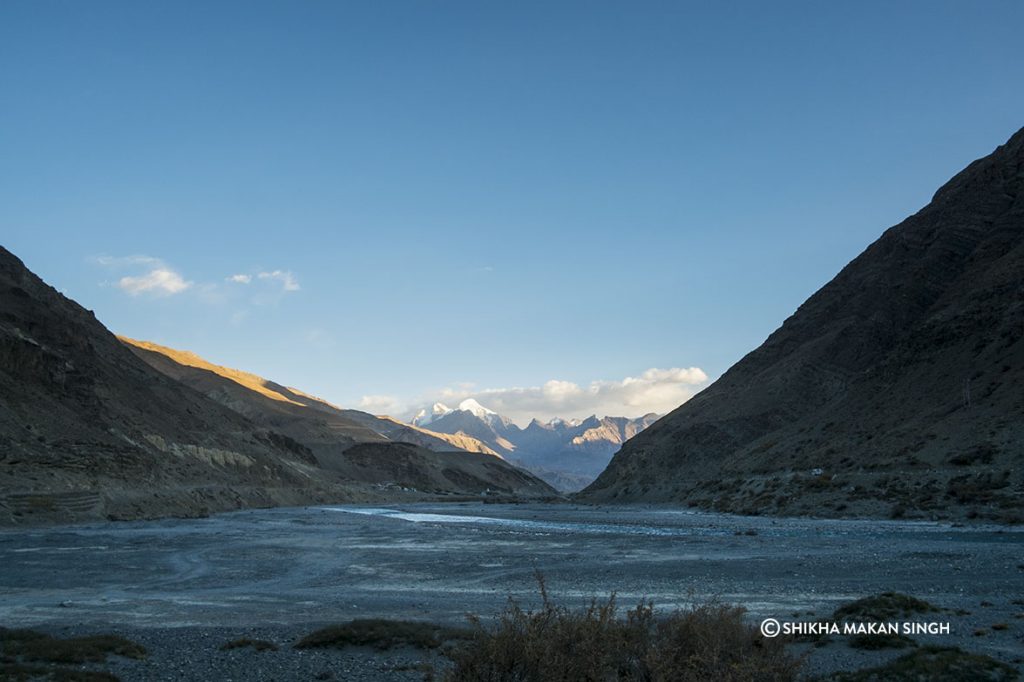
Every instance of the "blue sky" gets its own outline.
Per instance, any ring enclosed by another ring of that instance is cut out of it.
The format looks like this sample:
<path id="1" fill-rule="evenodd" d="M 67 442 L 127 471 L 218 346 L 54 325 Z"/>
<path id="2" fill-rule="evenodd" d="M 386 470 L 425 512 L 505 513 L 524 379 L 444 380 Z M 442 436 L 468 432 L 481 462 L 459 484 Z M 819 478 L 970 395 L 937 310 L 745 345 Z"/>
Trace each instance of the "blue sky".
<path id="1" fill-rule="evenodd" d="M 256 372 L 347 405 L 394 413 L 426 400 L 480 395 L 517 416 L 578 416 L 593 411 L 636 413 L 673 403 L 705 385 L 695 367 L 712 380 L 756 345 L 883 230 L 926 204 L 941 182 L 1023 126 L 1024 4 L 1017 2 L 696 3 L 660 2 L 63 2 L 7 0 L 0 7 L 0 241 L 43 278 L 91 310 L 115 332 L 195 351 L 213 361 Z"/>

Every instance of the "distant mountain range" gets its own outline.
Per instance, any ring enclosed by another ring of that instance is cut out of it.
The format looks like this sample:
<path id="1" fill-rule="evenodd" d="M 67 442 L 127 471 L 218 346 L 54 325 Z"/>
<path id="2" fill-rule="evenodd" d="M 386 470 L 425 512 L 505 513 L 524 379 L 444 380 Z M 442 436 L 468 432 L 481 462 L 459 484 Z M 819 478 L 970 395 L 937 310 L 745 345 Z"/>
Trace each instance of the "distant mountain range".
<path id="1" fill-rule="evenodd" d="M 508 464 L 482 444 L 335 407 L 310 396 L 250 374 L 213 365 L 192 354 L 116 338 L 93 315 L 40 280 L 18 258 L 0 246 L 0 524 L 178 515 L 189 516 L 245 507 L 356 501 L 439 499 L 487 493 L 499 496 L 551 497 L 555 491 L 530 473 Z"/>
<path id="2" fill-rule="evenodd" d="M 671 502 L 746 513 L 882 516 L 925 518 L 974 518 L 1024 523 L 1024 128 L 991 155 L 973 162 L 938 190 L 929 205 L 886 232 L 809 299 L 760 346 L 734 365 L 714 384 L 625 444 L 605 471 L 579 498 L 591 502 Z"/>
<path id="3" fill-rule="evenodd" d="M 592 417 L 582 420 L 553 419 L 545 423 L 535 419 L 525 428 L 521 428 L 509 419 L 485 407 L 474 399 L 466 399 L 453 409 L 439 402 L 418 411 L 411 421 L 414 426 L 429 427 L 431 432 L 467 436 L 480 442 L 509 461 L 531 471 L 562 492 L 578 491 L 595 479 L 622 444 L 652 424 L 659 416 L 650 414 L 634 419 L 619 417 Z"/>

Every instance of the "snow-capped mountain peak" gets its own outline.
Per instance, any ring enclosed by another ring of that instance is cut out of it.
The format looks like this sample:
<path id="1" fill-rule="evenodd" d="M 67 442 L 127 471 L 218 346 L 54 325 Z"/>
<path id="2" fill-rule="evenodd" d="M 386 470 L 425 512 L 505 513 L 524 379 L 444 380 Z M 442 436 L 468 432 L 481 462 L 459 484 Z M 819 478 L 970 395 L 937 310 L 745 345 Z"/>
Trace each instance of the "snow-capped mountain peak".
<path id="1" fill-rule="evenodd" d="M 560 427 L 565 428 L 574 428 L 580 426 L 583 422 L 578 419 L 565 419 L 556 417 L 550 420 L 547 424 L 549 427 L 558 428 Z"/>
<path id="2" fill-rule="evenodd" d="M 470 398 L 460 402 L 458 409 L 462 411 L 467 411 L 478 417 L 483 418 L 487 417 L 489 415 L 496 415 L 497 413 L 483 406 L 474 399 Z"/>
<path id="3" fill-rule="evenodd" d="M 436 402 L 431 406 L 429 414 L 426 408 L 419 410 L 411 420 L 412 424 L 418 426 L 424 426 L 429 424 L 434 421 L 451 413 L 453 410 L 440 402 Z"/>
<path id="4" fill-rule="evenodd" d="M 461 434 L 477 439 L 513 464 L 531 469 L 557 487 L 564 490 L 577 490 L 595 479 L 624 441 L 640 432 L 656 419 L 656 414 L 634 419 L 620 417 L 554 418 L 544 421 L 535 417 L 526 428 L 520 428 L 513 421 L 482 405 L 474 398 L 466 398 L 453 409 L 440 403 L 421 409 L 413 420 L 414 424 L 445 434 Z"/>

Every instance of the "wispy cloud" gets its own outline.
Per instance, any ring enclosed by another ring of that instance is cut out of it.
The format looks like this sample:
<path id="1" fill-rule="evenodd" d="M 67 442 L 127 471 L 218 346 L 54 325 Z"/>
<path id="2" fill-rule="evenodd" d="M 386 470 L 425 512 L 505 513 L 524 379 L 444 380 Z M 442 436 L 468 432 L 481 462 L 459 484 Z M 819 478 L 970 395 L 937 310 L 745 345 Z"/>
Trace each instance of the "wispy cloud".
<path id="1" fill-rule="evenodd" d="M 226 278 L 226 281 L 234 283 L 243 284 L 250 284 L 252 281 L 252 276 L 247 274 L 235 274 Z"/>
<path id="2" fill-rule="evenodd" d="M 401 402 L 396 397 L 387 395 L 365 395 L 360 400 L 358 404 L 359 409 L 376 415 L 387 414 L 396 414 L 400 412 L 402 408 Z"/>
<path id="3" fill-rule="evenodd" d="M 321 328 L 311 328 L 305 331 L 304 337 L 307 343 L 313 347 L 322 350 L 326 350 L 335 347 L 335 339 L 329 332 Z"/>
<path id="4" fill-rule="evenodd" d="M 267 271 L 258 273 L 257 277 L 261 280 L 268 280 L 280 282 L 283 291 L 296 291 L 300 290 L 300 285 L 291 271 L 275 270 L 273 271 Z"/>
<path id="5" fill-rule="evenodd" d="M 157 258 L 145 255 L 138 254 L 128 256 L 116 257 L 105 255 L 96 256 L 91 260 L 100 265 L 106 267 L 118 267 L 142 265 L 163 265 L 162 261 Z"/>

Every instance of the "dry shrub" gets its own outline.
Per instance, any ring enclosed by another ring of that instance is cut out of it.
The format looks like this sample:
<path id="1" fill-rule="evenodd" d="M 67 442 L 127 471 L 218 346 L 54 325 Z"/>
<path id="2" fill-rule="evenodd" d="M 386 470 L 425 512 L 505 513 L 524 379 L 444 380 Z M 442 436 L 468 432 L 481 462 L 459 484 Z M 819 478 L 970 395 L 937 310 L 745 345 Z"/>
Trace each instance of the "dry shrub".
<path id="1" fill-rule="evenodd" d="M 258 652 L 267 651 L 276 651 L 280 648 L 274 643 L 269 641 L 244 637 L 224 643 L 220 648 L 223 651 L 246 648 L 250 648 Z"/>
<path id="2" fill-rule="evenodd" d="M 905 618 L 918 613 L 923 614 L 941 611 L 937 607 L 926 601 L 904 594 L 893 592 L 887 592 L 860 599 L 838 607 L 833 614 L 833 620 L 840 621 L 865 621 L 884 622 L 901 618 Z"/>
<path id="3" fill-rule="evenodd" d="M 87 670 L 79 670 L 57 667 L 44 667 L 11 663 L 0 663 L 0 680 L 14 682 L 42 681 L 53 682 L 119 682 L 119 678 L 107 672 Z"/>
<path id="4" fill-rule="evenodd" d="M 371 646 L 380 650 L 408 647 L 424 649 L 438 649 L 448 642 L 471 636 L 466 629 L 446 627 L 422 621 L 407 621 L 383 619 L 357 619 L 348 622 L 323 628 L 307 635 L 294 645 L 297 649 L 316 648 L 343 648 L 353 646 Z"/>
<path id="5" fill-rule="evenodd" d="M 924 680 L 931 682 L 1007 682 L 1018 679 L 1018 673 L 1013 667 L 985 655 L 968 653 L 953 647 L 926 646 L 877 667 L 850 672 L 835 673 L 827 679 L 837 682 L 918 682 Z"/>
<path id="6" fill-rule="evenodd" d="M 476 636 L 449 654 L 454 664 L 445 677 L 451 682 L 526 682 L 630 680 L 655 682 L 716 680 L 738 682 L 794 680 L 800 663 L 786 654 L 782 641 L 763 638 L 757 630 L 743 621 L 743 608 L 712 603 L 695 606 L 658 619 L 652 602 L 643 602 L 619 619 L 614 595 L 603 601 L 594 599 L 580 611 L 553 604 L 542 579 L 538 576 L 542 604 L 538 610 L 528 610 L 512 599 L 494 624 L 488 627 L 477 616 L 470 616 Z"/>
<path id="7" fill-rule="evenodd" d="M 791 680 L 795 678 L 800 662 L 788 655 L 781 640 L 763 638 L 757 629 L 747 624 L 743 618 L 745 610 L 740 607 L 718 604 L 702 604 L 683 611 L 677 611 L 658 624 L 656 639 L 646 661 L 651 673 L 641 679 L 650 680 L 719 680 L 748 681 Z"/>
<path id="8" fill-rule="evenodd" d="M 0 649 L 6 657 L 19 657 L 27 661 L 41 661 L 66 664 L 79 664 L 91 662 L 104 662 L 109 655 L 114 655 L 137 659 L 147 658 L 147 651 L 141 645 L 116 635 L 92 635 L 63 639 L 30 630 L 0 628 Z"/>

